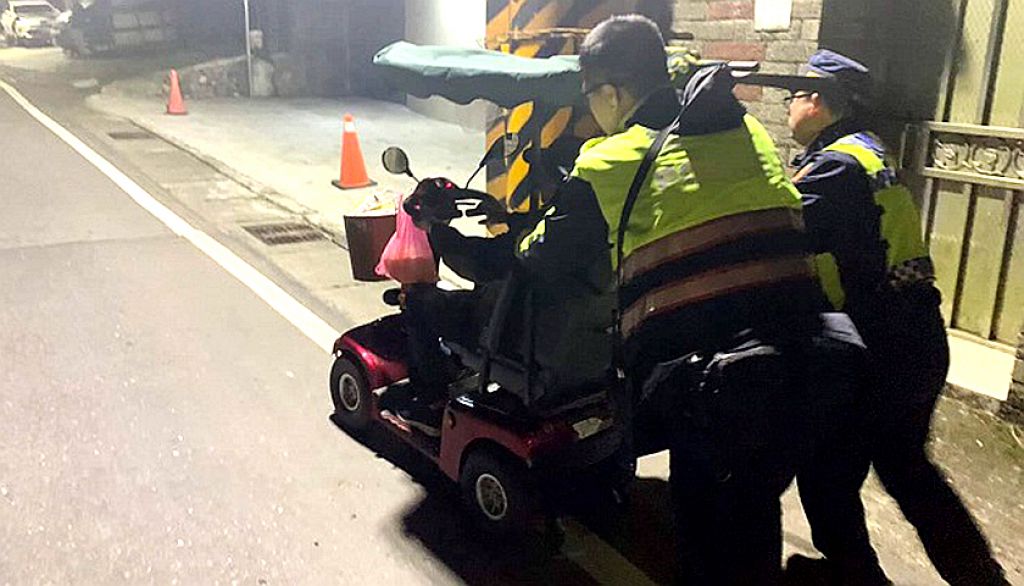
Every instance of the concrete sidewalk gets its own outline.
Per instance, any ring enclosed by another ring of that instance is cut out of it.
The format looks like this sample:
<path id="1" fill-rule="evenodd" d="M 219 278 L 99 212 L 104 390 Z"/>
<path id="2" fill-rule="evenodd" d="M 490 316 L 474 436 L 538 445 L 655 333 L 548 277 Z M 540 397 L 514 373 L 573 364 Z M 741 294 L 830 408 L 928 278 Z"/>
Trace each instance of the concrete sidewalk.
<path id="1" fill-rule="evenodd" d="M 89 97 L 89 105 L 101 111 L 126 118 L 203 160 L 260 194 L 344 239 L 343 214 L 354 212 L 369 195 L 394 196 L 415 187 L 411 178 L 387 174 L 380 162 L 380 154 L 387 146 L 401 146 L 409 155 L 412 169 L 419 177 L 442 176 L 463 182 L 475 168 L 484 151 L 485 139 L 483 132 L 470 132 L 459 126 L 433 120 L 394 103 L 354 98 L 343 100 L 305 99 L 277 99 L 255 100 L 218 99 L 189 102 L 189 116 L 175 117 L 164 115 L 162 99 L 117 91 L 116 87 Z M 330 184 L 339 178 L 342 117 L 346 112 L 354 115 L 368 174 L 378 185 L 369 188 L 341 191 Z M 477 186 L 484 187 L 482 175 Z"/>

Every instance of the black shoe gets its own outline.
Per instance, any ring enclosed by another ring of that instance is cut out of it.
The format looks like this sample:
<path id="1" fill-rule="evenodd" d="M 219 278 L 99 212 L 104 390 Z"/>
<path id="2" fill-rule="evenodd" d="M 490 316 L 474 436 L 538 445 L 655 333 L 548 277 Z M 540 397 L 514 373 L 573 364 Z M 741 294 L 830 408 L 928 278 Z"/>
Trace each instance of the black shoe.
<path id="1" fill-rule="evenodd" d="M 827 560 L 823 558 L 811 558 L 797 553 L 788 558 L 784 574 L 784 583 L 788 586 L 829 586 L 836 583 L 833 569 Z"/>
<path id="2" fill-rule="evenodd" d="M 433 405 L 429 405 L 415 401 L 409 405 L 399 410 L 397 415 L 400 420 L 415 429 L 431 437 L 440 437 L 441 433 L 441 425 L 444 408 L 443 402 Z"/>
<path id="3" fill-rule="evenodd" d="M 826 558 L 812 558 L 797 553 L 788 558 L 784 574 L 785 578 L 784 583 L 789 586 L 892 586 L 892 583 L 880 568 L 876 566 L 873 571 L 865 571 L 848 575 Z"/>

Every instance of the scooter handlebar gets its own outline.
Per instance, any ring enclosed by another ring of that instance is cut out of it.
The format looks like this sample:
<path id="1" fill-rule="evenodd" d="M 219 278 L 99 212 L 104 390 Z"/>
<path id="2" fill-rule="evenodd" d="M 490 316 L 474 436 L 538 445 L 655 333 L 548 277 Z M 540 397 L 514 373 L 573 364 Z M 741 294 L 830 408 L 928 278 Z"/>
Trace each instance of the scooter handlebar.
<path id="1" fill-rule="evenodd" d="M 484 216 L 483 223 L 501 223 L 507 215 L 505 206 L 488 193 L 468 188 L 463 188 L 444 178 L 430 178 L 420 181 L 412 195 L 405 200 L 402 207 L 412 218 L 420 226 L 441 223 L 447 223 L 456 218 L 465 216 L 472 217 Z M 475 206 L 463 212 L 457 204 L 467 202 L 478 202 Z"/>
<path id="2" fill-rule="evenodd" d="M 404 210 L 418 223 L 429 223 L 446 222 L 463 215 L 456 204 L 460 201 L 471 200 L 481 200 L 492 197 L 485 193 L 471 189 L 459 187 L 451 181 L 445 178 L 428 178 L 419 182 L 412 195 L 406 199 L 403 205 Z"/>

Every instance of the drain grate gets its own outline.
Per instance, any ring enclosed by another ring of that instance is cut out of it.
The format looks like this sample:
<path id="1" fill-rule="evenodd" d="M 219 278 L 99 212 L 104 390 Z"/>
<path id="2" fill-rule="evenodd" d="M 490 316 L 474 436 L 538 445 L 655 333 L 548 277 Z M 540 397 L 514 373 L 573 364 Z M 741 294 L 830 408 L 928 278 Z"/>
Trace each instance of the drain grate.
<path id="1" fill-rule="evenodd" d="M 324 235 L 319 231 L 308 224 L 293 222 L 285 222 L 283 223 L 272 223 L 243 226 L 246 231 L 268 246 L 272 246 L 324 240 Z"/>
<path id="2" fill-rule="evenodd" d="M 135 140 L 152 139 L 156 138 L 153 134 L 143 130 L 131 130 L 127 131 L 117 131 L 109 132 L 108 136 L 115 140 Z"/>

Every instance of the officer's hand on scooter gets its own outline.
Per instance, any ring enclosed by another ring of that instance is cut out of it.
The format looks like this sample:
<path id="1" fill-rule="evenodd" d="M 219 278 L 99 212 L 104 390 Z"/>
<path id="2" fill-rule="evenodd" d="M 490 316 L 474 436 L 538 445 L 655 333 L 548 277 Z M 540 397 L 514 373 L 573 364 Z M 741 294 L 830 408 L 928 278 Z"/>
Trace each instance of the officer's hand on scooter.
<path id="1" fill-rule="evenodd" d="M 470 217 L 482 217 L 478 224 L 485 225 L 494 225 L 507 223 L 509 215 L 509 213 L 504 202 L 499 200 L 488 194 L 482 194 L 482 197 L 476 197 L 475 195 L 459 202 L 471 201 L 475 203 L 475 206 L 466 210 L 465 216 Z"/>

